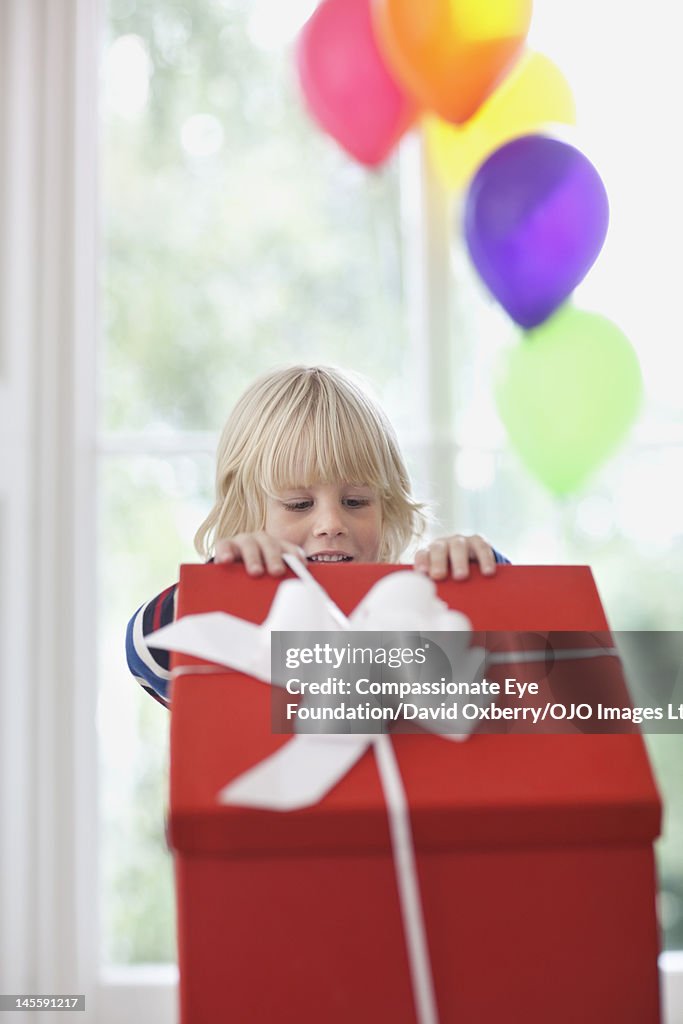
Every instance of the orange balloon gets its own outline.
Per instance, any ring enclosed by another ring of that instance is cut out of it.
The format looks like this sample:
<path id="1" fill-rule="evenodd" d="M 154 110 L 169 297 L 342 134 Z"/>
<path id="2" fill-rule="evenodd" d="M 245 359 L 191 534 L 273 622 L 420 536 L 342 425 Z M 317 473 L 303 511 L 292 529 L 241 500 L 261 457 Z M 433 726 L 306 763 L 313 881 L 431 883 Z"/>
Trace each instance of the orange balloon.
<path id="1" fill-rule="evenodd" d="M 521 53 L 531 17 L 531 0 L 373 0 L 373 23 L 378 44 L 391 69 L 402 84 L 425 106 L 450 122 L 461 123 L 469 119 L 510 69 Z"/>

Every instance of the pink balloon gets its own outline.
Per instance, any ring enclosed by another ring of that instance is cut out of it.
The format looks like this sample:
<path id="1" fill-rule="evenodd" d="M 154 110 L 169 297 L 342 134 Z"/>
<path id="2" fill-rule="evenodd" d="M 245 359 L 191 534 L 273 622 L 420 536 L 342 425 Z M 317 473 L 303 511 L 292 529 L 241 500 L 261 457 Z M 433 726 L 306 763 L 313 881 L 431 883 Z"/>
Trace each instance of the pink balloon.
<path id="1" fill-rule="evenodd" d="M 381 163 L 418 115 L 418 105 L 403 93 L 387 69 L 373 36 L 369 0 L 323 0 L 301 31 L 297 49 L 297 65 L 303 92 L 310 111 L 321 127 L 358 161 L 370 167 Z"/>

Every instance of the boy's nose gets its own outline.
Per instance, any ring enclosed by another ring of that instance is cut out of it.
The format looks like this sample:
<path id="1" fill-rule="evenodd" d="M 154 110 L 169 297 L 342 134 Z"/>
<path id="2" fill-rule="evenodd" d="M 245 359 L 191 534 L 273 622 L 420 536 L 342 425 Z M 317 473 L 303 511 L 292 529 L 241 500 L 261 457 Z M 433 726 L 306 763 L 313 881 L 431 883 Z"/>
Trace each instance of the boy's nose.
<path id="1" fill-rule="evenodd" d="M 333 507 L 321 508 L 313 531 L 315 536 L 338 536 L 344 534 L 346 530 L 342 516 L 339 510 Z"/>
<path id="2" fill-rule="evenodd" d="M 313 532 L 315 536 L 340 536 L 345 534 L 346 530 L 341 522 L 335 522 L 330 520 L 316 525 Z"/>

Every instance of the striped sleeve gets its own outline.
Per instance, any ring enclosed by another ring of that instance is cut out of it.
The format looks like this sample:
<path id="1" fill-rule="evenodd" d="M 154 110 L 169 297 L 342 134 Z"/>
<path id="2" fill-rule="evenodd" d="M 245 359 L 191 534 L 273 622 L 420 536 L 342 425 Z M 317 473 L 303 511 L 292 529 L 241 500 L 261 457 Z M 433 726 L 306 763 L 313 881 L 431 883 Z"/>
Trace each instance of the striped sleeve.
<path id="1" fill-rule="evenodd" d="M 169 666 L 170 656 L 168 651 L 149 647 L 146 640 L 147 635 L 173 621 L 175 612 L 176 583 L 137 610 L 128 624 L 126 635 L 126 654 L 128 666 L 132 674 L 148 693 L 166 707 L 170 707 L 170 696 L 169 692 L 170 676 Z"/>

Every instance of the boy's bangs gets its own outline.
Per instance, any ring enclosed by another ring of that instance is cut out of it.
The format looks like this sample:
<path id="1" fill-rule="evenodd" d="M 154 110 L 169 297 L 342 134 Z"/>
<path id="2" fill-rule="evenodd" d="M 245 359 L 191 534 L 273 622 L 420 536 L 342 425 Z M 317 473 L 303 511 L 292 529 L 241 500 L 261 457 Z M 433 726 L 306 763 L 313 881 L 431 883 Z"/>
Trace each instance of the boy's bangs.
<path id="1" fill-rule="evenodd" d="M 261 465 L 261 483 L 265 491 L 272 494 L 305 485 L 343 483 L 371 486 L 381 493 L 387 489 L 387 473 L 380 464 L 377 441 L 369 437 L 358 425 L 349 423 L 332 425 L 316 410 L 317 415 L 304 417 L 298 422 L 289 424 L 290 435 L 285 442 L 274 434 L 267 445 Z"/>

